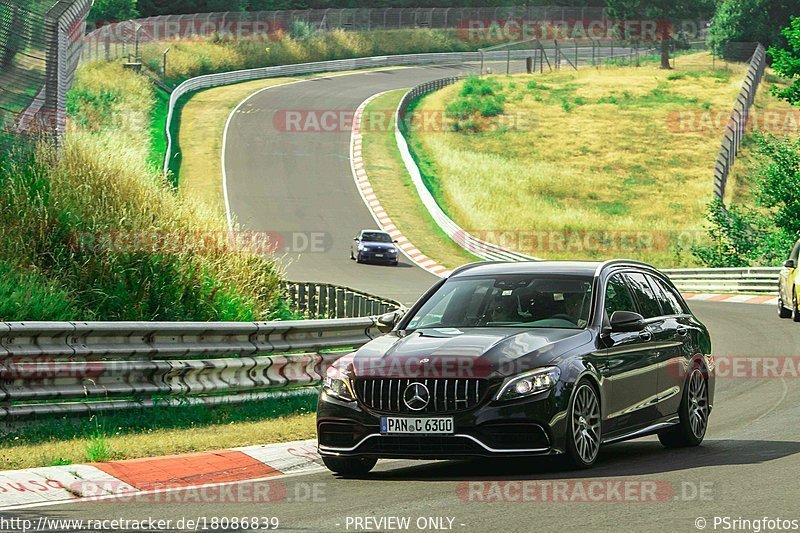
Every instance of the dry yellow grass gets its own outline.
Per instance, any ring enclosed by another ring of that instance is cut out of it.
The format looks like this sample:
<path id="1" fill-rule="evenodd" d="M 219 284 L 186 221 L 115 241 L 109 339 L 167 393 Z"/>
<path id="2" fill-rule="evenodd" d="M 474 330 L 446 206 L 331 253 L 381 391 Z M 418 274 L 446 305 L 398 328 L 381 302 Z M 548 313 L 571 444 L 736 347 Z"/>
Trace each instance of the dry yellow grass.
<path id="1" fill-rule="evenodd" d="M 222 141 L 225 125 L 232 110 L 243 100 L 260 89 L 284 84 L 299 80 L 319 77 L 327 74 L 319 74 L 303 77 L 293 77 L 259 80 L 205 90 L 191 95 L 183 106 L 181 113 L 178 140 L 182 158 L 178 181 L 180 194 L 193 200 L 218 213 L 224 213 L 221 160 Z M 349 71 L 335 74 L 346 75 Z"/>
<path id="2" fill-rule="evenodd" d="M 696 128 L 691 121 L 706 115 L 729 114 L 744 78 L 746 65 L 718 63 L 713 71 L 708 53 L 681 57 L 675 71 L 663 71 L 651 65 L 638 68 L 613 66 L 532 76 L 496 77 L 506 98 L 504 115 L 488 120 L 495 129 L 477 133 L 419 131 L 412 136 L 412 145 L 440 186 L 443 206 L 464 229 L 490 237 L 504 231 L 504 244 L 546 258 L 600 259 L 623 256 L 651 261 L 663 266 L 685 266 L 693 263 L 687 247 L 704 236 L 704 212 L 712 194 L 712 169 L 724 127 Z M 427 114 L 442 110 L 457 97 L 461 84 L 426 97 L 419 108 Z M 639 244 L 618 243 L 619 235 L 630 236 Z M 595 245 L 602 238 L 612 239 L 608 245 Z"/>
<path id="3" fill-rule="evenodd" d="M 305 414 L 253 422 L 239 422 L 186 429 L 157 429 L 142 433 L 108 436 L 106 441 L 110 450 L 110 460 L 130 459 L 215 450 L 243 446 L 284 442 L 313 438 L 315 434 L 315 414 Z M 48 442 L 18 446 L 8 442 L 0 448 L 0 470 L 31 468 L 52 465 L 56 459 L 62 463 L 70 462 L 75 464 L 88 462 L 86 447 L 90 440 L 83 438 L 65 440 L 54 439 Z"/>
<path id="4" fill-rule="evenodd" d="M 394 132 L 394 113 L 406 89 L 385 93 L 371 102 L 365 110 L 362 128 L 363 134 L 363 157 L 370 182 L 387 213 L 395 224 L 420 251 L 447 267 L 452 268 L 479 260 L 452 241 L 438 226 L 420 200 L 397 149 Z"/>

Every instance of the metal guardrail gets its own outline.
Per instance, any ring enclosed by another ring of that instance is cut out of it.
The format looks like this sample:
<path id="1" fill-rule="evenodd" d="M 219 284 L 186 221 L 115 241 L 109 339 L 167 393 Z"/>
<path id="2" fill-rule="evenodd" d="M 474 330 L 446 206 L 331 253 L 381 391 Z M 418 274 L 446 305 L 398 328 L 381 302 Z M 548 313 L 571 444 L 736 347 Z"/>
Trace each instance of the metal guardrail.
<path id="1" fill-rule="evenodd" d="M 750 65 L 726 129 L 715 164 L 713 193 L 717 199 L 724 201 L 725 192 L 728 178 L 740 149 L 742 140 L 747 127 L 750 112 L 766 67 L 766 52 L 764 46 L 759 43 L 750 60 Z"/>
<path id="2" fill-rule="evenodd" d="M 435 53 L 380 56 L 267 67 L 204 75 L 187 80 L 174 89 L 170 97 L 166 126 L 167 146 L 163 169 L 165 175 L 169 170 L 169 165 L 173 152 L 173 141 L 171 131 L 171 126 L 177 102 L 184 96 L 195 91 L 253 80 L 277 77 L 294 76 L 325 72 L 331 72 L 395 66 L 480 62 L 481 52 L 454 52 L 452 53 Z M 504 52 L 486 54 L 487 60 L 506 60 L 508 54 Z M 530 55 L 530 51 L 514 51 L 511 59 L 524 59 Z"/>
<path id="3" fill-rule="evenodd" d="M 681 292 L 731 292 L 777 294 L 780 268 L 766 267 L 753 267 L 751 268 L 682 269 L 663 270 Z"/>
<path id="4" fill-rule="evenodd" d="M 75 415 L 167 405 L 236 403 L 264 398 L 273 390 L 319 385 L 330 364 L 347 352 L 329 353 L 325 350 L 359 347 L 379 334 L 375 318 L 254 323 L 137 323 L 115 322 L 79 323 L 0 323 L 0 419 L 6 420 L 41 415 Z"/>
<path id="5" fill-rule="evenodd" d="M 0 4 L 0 149 L 6 149 L 16 143 L 20 137 L 41 134 L 50 136 L 57 142 L 66 129 L 66 92 L 71 87 L 80 56 L 86 17 L 91 7 L 92 0 L 62 0 L 45 2 L 41 0 L 3 0 Z"/>
<path id="6" fill-rule="evenodd" d="M 450 77 L 436 80 L 419 85 L 407 92 L 401 101 L 396 112 L 395 129 L 395 137 L 402 158 L 414 184 L 420 199 L 438 226 L 457 244 L 472 254 L 486 260 L 509 261 L 528 261 L 537 259 L 526 255 L 482 240 L 472 235 L 463 229 L 443 211 L 423 181 L 420 171 L 412 155 L 403 130 L 407 119 L 406 114 L 409 107 L 414 100 L 421 96 L 448 86 L 460 81 L 464 77 Z"/>
<path id="7" fill-rule="evenodd" d="M 329 319 L 367 317 L 381 315 L 404 307 L 401 303 L 393 300 L 377 297 L 351 288 L 329 284 L 309 282 L 284 282 L 284 290 L 287 295 L 291 308 L 313 318 Z"/>
<path id="8" fill-rule="evenodd" d="M 449 217 L 439 205 L 425 184 L 405 136 L 404 128 L 407 124 L 407 110 L 417 98 L 460 81 L 464 77 L 449 77 L 421 84 L 415 87 L 405 94 L 396 111 L 395 130 L 395 139 L 402 158 L 420 199 L 440 229 L 457 244 L 470 253 L 484 260 L 511 261 L 530 261 L 539 259 L 483 240 L 470 234 Z M 563 56 L 563 45 L 556 41 L 546 47 L 537 40 L 532 40 L 533 46 L 525 50 L 484 50 L 479 52 L 481 63 L 480 71 L 483 75 L 485 62 L 493 58 L 509 63 L 512 59 L 530 59 L 532 68 L 538 56 L 541 69 L 545 61 L 550 66 L 559 64 Z M 598 41 L 589 41 L 588 46 L 580 47 L 580 41 L 561 41 L 573 44 L 575 62 L 570 64 L 576 68 L 580 65 L 596 65 L 599 61 L 629 57 L 639 58 L 644 49 L 638 47 L 620 47 L 619 43 L 609 42 L 598 48 Z"/>

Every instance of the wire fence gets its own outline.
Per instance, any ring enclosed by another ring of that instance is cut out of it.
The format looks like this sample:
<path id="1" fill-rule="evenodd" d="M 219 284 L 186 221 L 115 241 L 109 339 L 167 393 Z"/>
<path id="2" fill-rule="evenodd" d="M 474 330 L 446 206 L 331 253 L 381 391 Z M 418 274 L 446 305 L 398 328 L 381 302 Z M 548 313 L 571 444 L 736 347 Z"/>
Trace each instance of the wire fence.
<path id="1" fill-rule="evenodd" d="M 545 40 L 588 37 L 597 39 L 630 38 L 630 33 L 651 35 L 651 40 L 657 40 L 665 24 L 670 24 L 670 32 L 693 39 L 704 39 L 707 23 L 701 20 L 669 22 L 658 20 L 621 21 L 608 18 L 605 7 L 519 6 L 515 7 L 451 8 L 367 8 L 292 10 L 249 12 L 221 12 L 180 15 L 165 15 L 134 20 L 101 22 L 84 37 L 83 61 L 108 60 L 132 56 L 138 45 L 201 38 L 240 39 L 278 39 L 287 34 L 296 35 L 297 25 L 304 25 L 307 30 L 341 30 L 364 31 L 418 28 L 459 30 L 466 40 L 494 40 L 498 42 L 520 40 L 535 36 Z"/>
<path id="2" fill-rule="evenodd" d="M 40 134 L 53 136 L 56 140 L 64 132 L 66 124 L 66 93 L 72 84 L 75 70 L 79 62 L 86 17 L 91 7 L 91 0 L 0 0 L 0 149 L 7 150 L 21 139 Z"/>
<path id="3" fill-rule="evenodd" d="M 724 201 L 725 194 L 728 178 L 736 160 L 748 124 L 750 112 L 766 67 L 766 52 L 763 45 L 758 44 L 750 60 L 750 66 L 728 123 L 716 161 L 714 169 L 714 185 L 713 190 L 715 198 Z"/>

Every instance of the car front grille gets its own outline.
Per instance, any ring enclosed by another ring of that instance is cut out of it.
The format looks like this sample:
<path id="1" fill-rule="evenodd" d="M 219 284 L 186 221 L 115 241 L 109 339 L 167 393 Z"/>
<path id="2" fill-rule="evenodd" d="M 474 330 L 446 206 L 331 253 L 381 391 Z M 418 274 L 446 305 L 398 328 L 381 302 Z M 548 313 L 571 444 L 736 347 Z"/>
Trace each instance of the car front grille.
<path id="1" fill-rule="evenodd" d="M 424 379 L 406 378 L 361 378 L 354 380 L 355 391 L 359 401 L 369 409 L 384 413 L 415 414 L 452 413 L 471 409 L 480 404 L 486 393 L 488 385 L 485 379 L 455 379 L 433 378 Z M 427 406 L 419 410 L 412 410 L 405 403 L 403 397 L 407 387 L 415 383 L 422 383 L 429 392 L 429 400 Z"/>

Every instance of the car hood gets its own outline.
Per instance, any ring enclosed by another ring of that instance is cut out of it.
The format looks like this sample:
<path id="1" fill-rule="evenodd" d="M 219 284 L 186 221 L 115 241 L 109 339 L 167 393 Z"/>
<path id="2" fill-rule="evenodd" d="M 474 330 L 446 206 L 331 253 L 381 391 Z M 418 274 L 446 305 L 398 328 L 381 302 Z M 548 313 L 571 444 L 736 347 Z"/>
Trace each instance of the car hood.
<path id="1" fill-rule="evenodd" d="M 560 357 L 577 347 L 590 343 L 593 337 L 588 330 L 550 329 L 486 328 L 442 329 L 418 329 L 411 332 L 395 331 L 371 341 L 349 357 L 340 361 L 340 368 L 352 365 L 348 372 L 358 377 L 435 377 L 464 378 L 471 377 L 488 378 L 513 375 L 541 366 L 552 364 Z"/>
<path id="2" fill-rule="evenodd" d="M 366 248 L 373 250 L 387 250 L 395 247 L 395 244 L 391 243 L 367 242 L 360 243 Z"/>

